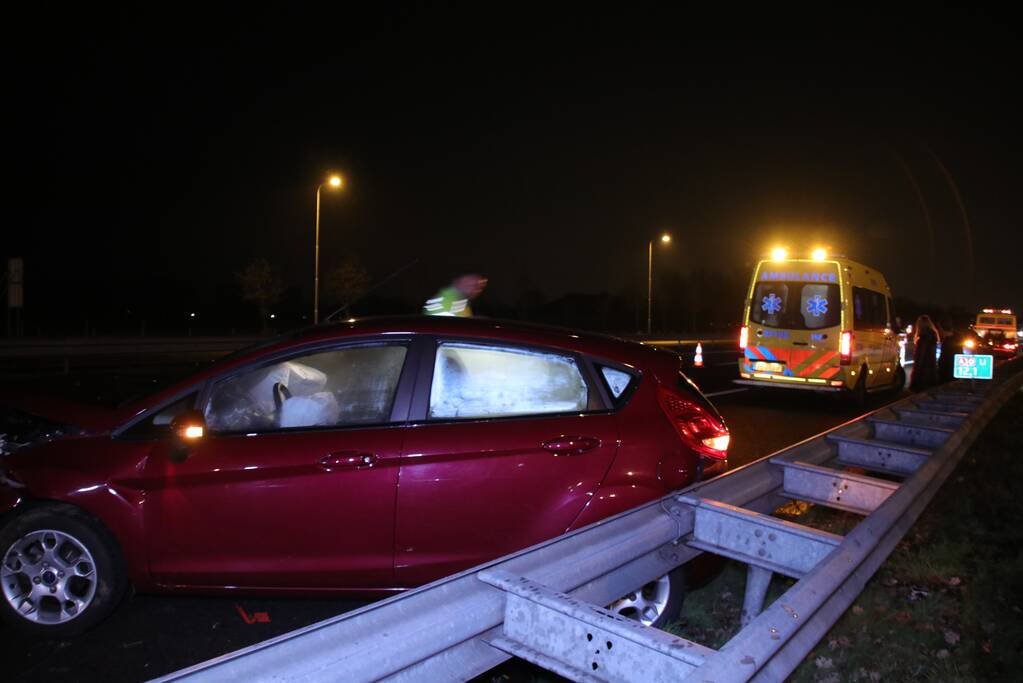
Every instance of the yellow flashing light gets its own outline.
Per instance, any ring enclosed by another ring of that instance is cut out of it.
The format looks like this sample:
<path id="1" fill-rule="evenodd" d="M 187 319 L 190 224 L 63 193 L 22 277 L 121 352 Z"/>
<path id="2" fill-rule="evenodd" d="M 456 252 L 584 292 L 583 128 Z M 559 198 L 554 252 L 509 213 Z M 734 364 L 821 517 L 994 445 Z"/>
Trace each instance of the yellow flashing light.
<path id="1" fill-rule="evenodd" d="M 787 250 L 783 247 L 777 247 L 772 250 L 771 255 L 773 260 L 779 261 L 787 259 L 788 254 Z"/>
<path id="2" fill-rule="evenodd" d="M 196 439 L 204 437 L 204 428 L 200 425 L 188 425 L 183 431 L 184 438 L 189 439 Z"/>
<path id="3" fill-rule="evenodd" d="M 824 261 L 827 257 L 827 251 L 823 248 L 815 248 L 812 252 L 812 259 L 816 261 Z"/>

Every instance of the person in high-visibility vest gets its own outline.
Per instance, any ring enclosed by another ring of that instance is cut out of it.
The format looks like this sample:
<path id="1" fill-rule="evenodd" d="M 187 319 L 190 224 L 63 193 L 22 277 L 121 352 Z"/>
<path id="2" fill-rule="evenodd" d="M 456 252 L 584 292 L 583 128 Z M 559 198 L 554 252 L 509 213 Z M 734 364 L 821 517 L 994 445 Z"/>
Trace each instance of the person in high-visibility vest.
<path id="1" fill-rule="evenodd" d="M 472 310 L 469 302 L 481 294 L 487 283 L 487 279 L 477 274 L 466 274 L 455 279 L 450 286 L 442 289 L 433 297 L 427 300 L 423 307 L 423 314 L 430 315 L 461 317 L 472 317 Z"/>

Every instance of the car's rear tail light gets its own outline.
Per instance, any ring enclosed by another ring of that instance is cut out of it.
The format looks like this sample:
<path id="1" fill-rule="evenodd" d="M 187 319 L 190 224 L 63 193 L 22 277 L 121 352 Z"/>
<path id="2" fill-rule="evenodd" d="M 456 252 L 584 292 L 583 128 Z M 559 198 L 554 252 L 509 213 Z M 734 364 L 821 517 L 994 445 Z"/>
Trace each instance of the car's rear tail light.
<path id="1" fill-rule="evenodd" d="M 698 403 L 675 391 L 660 386 L 658 393 L 660 405 L 683 441 L 700 455 L 721 460 L 726 458 L 730 438 L 727 428 L 717 417 Z"/>
<path id="2" fill-rule="evenodd" d="M 853 337 L 853 331 L 842 331 L 840 338 L 840 365 L 846 365 L 850 364 L 852 359 Z"/>
<path id="3" fill-rule="evenodd" d="M 748 326 L 743 325 L 740 330 L 739 343 L 739 350 L 745 350 L 748 344 L 748 335 L 749 331 Z"/>

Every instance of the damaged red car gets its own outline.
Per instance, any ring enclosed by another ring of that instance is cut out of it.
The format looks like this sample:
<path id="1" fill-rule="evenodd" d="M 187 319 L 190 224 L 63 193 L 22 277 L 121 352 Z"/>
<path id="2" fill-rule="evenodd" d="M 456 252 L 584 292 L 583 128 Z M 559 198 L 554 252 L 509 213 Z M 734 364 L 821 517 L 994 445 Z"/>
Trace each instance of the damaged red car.
<path id="1" fill-rule="evenodd" d="M 112 612 L 129 585 L 143 592 L 379 595 L 414 587 L 614 515 L 724 469 L 729 436 L 721 416 L 682 373 L 679 355 L 608 337 L 492 320 L 418 317 L 362 320 L 304 330 L 231 356 L 152 396 L 109 411 L 65 406 L 60 411 L 14 396 L 0 426 L 0 538 L 3 621 L 17 628 L 55 636 L 80 632 Z M 647 623 L 660 623 L 680 607 L 684 578 L 677 571 L 616 602 L 614 610 Z"/>

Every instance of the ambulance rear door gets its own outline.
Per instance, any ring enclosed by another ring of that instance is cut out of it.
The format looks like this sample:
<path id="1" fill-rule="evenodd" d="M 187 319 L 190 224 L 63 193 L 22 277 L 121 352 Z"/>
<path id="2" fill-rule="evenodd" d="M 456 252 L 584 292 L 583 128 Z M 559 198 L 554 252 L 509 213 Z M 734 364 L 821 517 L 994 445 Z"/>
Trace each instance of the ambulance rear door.
<path id="1" fill-rule="evenodd" d="M 744 371 L 759 379 L 773 379 L 803 384 L 824 385 L 839 372 L 839 342 L 841 330 L 841 296 L 838 263 L 804 260 L 764 261 L 759 264 L 752 285 L 748 319 L 749 335 L 744 362 Z"/>

